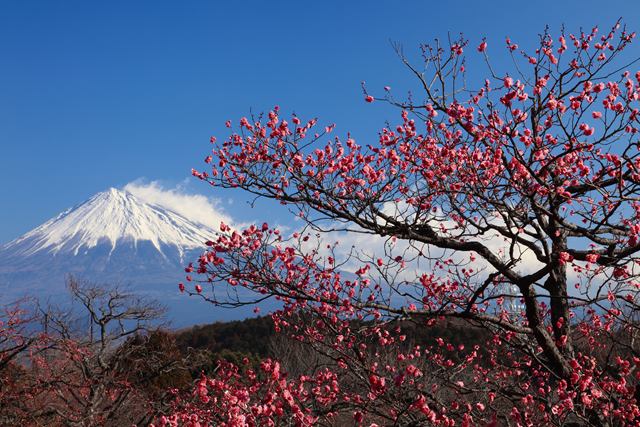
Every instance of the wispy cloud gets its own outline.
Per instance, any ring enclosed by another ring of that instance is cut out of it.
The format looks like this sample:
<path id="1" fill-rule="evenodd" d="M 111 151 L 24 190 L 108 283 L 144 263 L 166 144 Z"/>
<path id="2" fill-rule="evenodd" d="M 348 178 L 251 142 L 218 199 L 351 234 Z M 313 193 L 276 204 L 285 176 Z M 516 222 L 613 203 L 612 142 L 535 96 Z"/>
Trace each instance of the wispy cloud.
<path id="1" fill-rule="evenodd" d="M 191 193 L 187 191 L 184 185 L 180 185 L 170 188 L 166 187 L 158 181 L 145 181 L 141 179 L 132 182 L 124 186 L 124 190 L 129 192 L 141 200 L 147 203 L 157 205 L 174 212 L 192 221 L 198 222 L 215 230 L 218 230 L 221 222 L 229 224 L 233 224 L 232 218 L 226 213 L 217 199 L 207 197 L 203 195 Z"/>

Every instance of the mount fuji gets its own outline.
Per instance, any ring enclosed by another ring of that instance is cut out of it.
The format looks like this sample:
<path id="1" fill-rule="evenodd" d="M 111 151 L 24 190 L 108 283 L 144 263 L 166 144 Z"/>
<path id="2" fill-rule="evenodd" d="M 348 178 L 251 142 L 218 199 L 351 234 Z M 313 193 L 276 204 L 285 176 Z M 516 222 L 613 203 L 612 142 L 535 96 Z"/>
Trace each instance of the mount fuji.
<path id="1" fill-rule="evenodd" d="M 68 210 L 12 241 L 0 246 L 0 301 L 8 301 L 26 294 L 42 297 L 56 296 L 64 291 L 65 281 L 69 274 L 97 283 L 118 284 L 139 293 L 148 294 L 164 302 L 177 298 L 192 301 L 188 306 L 193 306 L 193 299 L 178 296 L 177 283 L 184 278 L 184 265 L 190 261 L 196 260 L 205 248 L 205 242 L 214 236 L 214 230 L 208 226 L 164 206 L 146 202 L 127 191 L 111 188 Z M 213 308 L 207 304 L 209 311 Z"/>

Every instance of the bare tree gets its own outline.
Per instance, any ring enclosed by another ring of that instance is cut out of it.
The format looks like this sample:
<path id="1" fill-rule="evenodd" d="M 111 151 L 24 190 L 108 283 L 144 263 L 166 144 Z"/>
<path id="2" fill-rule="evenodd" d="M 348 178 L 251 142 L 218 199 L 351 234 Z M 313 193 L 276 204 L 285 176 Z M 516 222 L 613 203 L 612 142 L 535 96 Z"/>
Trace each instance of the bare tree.
<path id="1" fill-rule="evenodd" d="M 16 409 L 22 419 L 35 425 L 98 426 L 143 425 L 162 412 L 171 388 L 189 385 L 191 380 L 188 369 L 170 334 L 162 332 L 158 327 L 166 309 L 156 301 L 143 299 L 118 287 L 96 284 L 77 280 L 72 277 L 67 284 L 73 303 L 70 308 L 61 309 L 51 306 L 40 308 L 41 329 L 46 331 L 46 349 L 31 357 L 28 364 L 24 365 L 23 385 L 28 385 L 30 398 L 22 400 Z"/>

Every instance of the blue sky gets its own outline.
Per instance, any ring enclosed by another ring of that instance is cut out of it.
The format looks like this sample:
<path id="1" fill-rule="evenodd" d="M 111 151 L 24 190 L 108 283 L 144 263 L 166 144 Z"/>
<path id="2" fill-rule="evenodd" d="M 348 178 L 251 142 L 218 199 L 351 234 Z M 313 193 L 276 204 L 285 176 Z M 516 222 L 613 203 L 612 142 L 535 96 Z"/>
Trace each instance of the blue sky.
<path id="1" fill-rule="evenodd" d="M 401 42 L 410 53 L 422 42 L 462 31 L 475 44 L 486 35 L 490 46 L 502 46 L 507 35 L 523 46 L 530 46 L 546 23 L 557 29 L 563 22 L 569 31 L 598 24 L 607 28 L 621 15 L 631 28 L 640 31 L 640 3 L 632 1 L 539 1 L 535 2 L 479 1 L 438 2 L 412 1 L 223 2 L 219 1 L 111 1 L 107 2 L 6 0 L 0 3 L 0 208 L 0 243 L 7 242 L 63 210 L 110 186 L 122 186 L 137 179 L 158 180 L 170 187 L 188 180 L 191 167 L 200 167 L 209 147 L 209 135 L 226 136 L 225 121 L 279 104 L 285 112 L 295 111 L 303 117 L 318 116 L 325 123 L 336 123 L 339 135 L 350 131 L 361 141 L 373 136 L 385 119 L 397 117 L 382 105 L 364 105 L 359 82 L 364 81 L 379 93 L 384 85 L 407 88 L 411 79 L 390 48 L 389 39 Z M 241 194 L 215 190 L 195 181 L 186 188 L 236 203 L 225 205 L 231 215 L 259 217 L 263 212 L 246 212 Z M 640 42 L 630 49 L 640 54 Z"/>

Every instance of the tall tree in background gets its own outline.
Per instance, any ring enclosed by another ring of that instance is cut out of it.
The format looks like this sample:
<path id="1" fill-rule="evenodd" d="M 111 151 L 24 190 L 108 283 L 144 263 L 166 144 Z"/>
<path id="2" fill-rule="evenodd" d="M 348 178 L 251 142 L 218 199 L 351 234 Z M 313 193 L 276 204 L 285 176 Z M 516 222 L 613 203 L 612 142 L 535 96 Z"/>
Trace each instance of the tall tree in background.
<path id="1" fill-rule="evenodd" d="M 277 297 L 284 307 L 273 315 L 280 330 L 314 350 L 323 359 L 306 375 L 288 379 L 276 361 L 267 361 L 260 370 L 224 369 L 219 377 L 202 378 L 195 398 L 164 422 L 204 419 L 230 425 L 273 423 L 291 419 L 299 424 L 355 422 L 359 425 L 534 425 L 640 425 L 638 374 L 638 252 L 640 248 L 640 171 L 639 140 L 640 74 L 625 70 L 636 62 L 626 59 L 633 36 L 618 23 L 608 32 L 590 31 L 553 36 L 545 30 L 535 50 L 525 52 L 507 38 L 506 51 L 514 60 L 508 73 L 491 66 L 486 40 L 470 49 L 465 38 L 422 46 L 423 65 L 415 66 L 398 50 L 401 58 L 417 79 L 421 90 L 401 102 L 386 87 L 383 97 L 364 93 L 367 103 L 385 101 L 402 109 L 399 125 L 383 127 L 376 142 L 358 143 L 352 136 L 329 138 L 334 126 L 317 130 L 317 120 L 302 121 L 295 115 L 284 121 L 277 107 L 265 117 L 241 118 L 238 131 L 222 142 L 212 139 L 211 169 L 193 174 L 217 187 L 238 188 L 289 206 L 306 225 L 289 236 L 264 224 L 239 231 L 222 224 L 220 234 L 189 272 L 188 280 L 199 283 L 187 290 L 220 305 L 239 306 Z M 466 346 L 454 337 L 436 336 L 425 346 L 410 341 L 405 331 L 409 326 L 443 332 L 441 322 L 464 323 L 484 341 Z M 474 88 L 464 74 L 472 61 L 464 56 L 470 50 L 473 62 L 486 62 L 487 79 Z M 326 245 L 334 236 L 346 242 Z"/>

